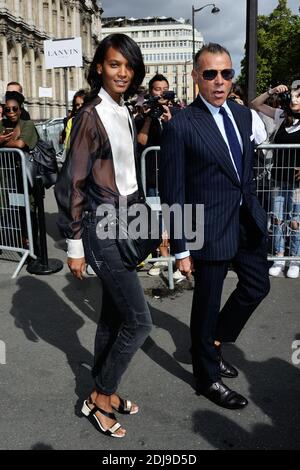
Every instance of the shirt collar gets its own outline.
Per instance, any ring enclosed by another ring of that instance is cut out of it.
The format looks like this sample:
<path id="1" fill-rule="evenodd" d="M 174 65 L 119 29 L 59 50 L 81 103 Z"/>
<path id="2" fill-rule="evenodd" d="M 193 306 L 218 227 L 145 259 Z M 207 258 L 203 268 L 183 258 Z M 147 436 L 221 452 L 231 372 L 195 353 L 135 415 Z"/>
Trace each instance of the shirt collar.
<path id="1" fill-rule="evenodd" d="M 101 88 L 98 95 L 105 103 L 107 103 L 117 110 L 121 107 L 124 107 L 124 100 L 122 96 L 119 104 L 111 97 L 103 87 L 101 87 Z"/>
<path id="2" fill-rule="evenodd" d="M 202 100 L 209 110 L 213 116 L 217 116 L 215 115 L 219 114 L 220 107 L 218 107 L 214 106 L 205 100 L 201 94 L 200 92 L 199 95 Z M 228 115 L 232 117 L 232 113 L 226 101 L 222 105 L 226 111 Z"/>

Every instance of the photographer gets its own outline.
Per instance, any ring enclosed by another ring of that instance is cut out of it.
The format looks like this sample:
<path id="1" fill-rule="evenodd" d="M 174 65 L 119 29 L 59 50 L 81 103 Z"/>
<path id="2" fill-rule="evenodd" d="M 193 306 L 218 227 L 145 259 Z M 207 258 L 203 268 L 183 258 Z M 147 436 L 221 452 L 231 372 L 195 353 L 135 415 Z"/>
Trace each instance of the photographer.
<path id="1" fill-rule="evenodd" d="M 136 119 L 137 133 L 137 139 L 139 146 L 140 154 L 147 147 L 160 145 L 163 122 L 169 121 L 172 117 L 167 101 L 163 99 L 163 93 L 169 90 L 169 84 L 167 79 L 163 75 L 157 74 L 149 81 L 149 93 L 150 95 L 149 100 L 144 103 L 144 112 Z M 150 181 L 150 189 L 148 186 L 147 191 L 156 187 L 156 177 Z M 150 176 L 147 170 L 147 179 Z"/>
<path id="2" fill-rule="evenodd" d="M 272 224 L 273 233 L 275 240 L 275 248 L 276 256 L 280 257 L 284 256 L 285 250 L 285 243 L 284 228 L 287 227 L 290 234 L 291 245 L 290 246 L 290 256 L 300 256 L 300 232 L 299 228 L 300 218 L 300 205 L 296 196 L 299 186 L 300 174 L 300 153 L 298 150 L 293 153 L 294 158 L 285 158 L 289 155 L 283 150 L 278 150 L 276 153 L 275 167 L 272 172 L 276 185 L 279 189 L 274 196 L 272 202 L 272 213 L 273 217 Z M 254 109 L 274 119 L 277 129 L 273 138 L 274 143 L 291 145 L 300 143 L 300 79 L 292 82 L 290 94 L 288 87 L 282 84 L 275 87 L 262 94 L 252 101 L 252 105 Z M 277 276 L 285 269 L 285 260 L 279 260 L 274 262 L 269 271 L 269 275 Z M 291 261 L 287 273 L 288 278 L 297 278 L 299 275 L 299 262 L 295 261 Z M 265 104 L 266 100 L 275 94 L 277 94 L 281 100 L 281 105 L 283 109 L 273 108 Z"/>
<path id="3" fill-rule="evenodd" d="M 149 98 L 144 103 L 142 113 L 136 116 L 135 120 L 137 131 L 138 152 L 140 156 L 146 148 L 154 146 L 160 146 L 162 131 L 166 122 L 170 120 L 176 108 L 173 107 L 174 93 L 169 91 L 169 84 L 167 78 L 161 74 L 157 74 L 149 81 Z M 158 161 L 157 155 L 154 151 L 149 153 L 146 158 L 146 196 L 157 196 L 157 181 L 158 177 L 157 173 Z M 155 262 L 147 274 L 152 275 L 159 275 L 161 269 L 167 269 L 167 261 Z M 160 255 L 165 257 L 169 256 L 168 247 L 168 241 L 166 238 L 160 246 Z"/>

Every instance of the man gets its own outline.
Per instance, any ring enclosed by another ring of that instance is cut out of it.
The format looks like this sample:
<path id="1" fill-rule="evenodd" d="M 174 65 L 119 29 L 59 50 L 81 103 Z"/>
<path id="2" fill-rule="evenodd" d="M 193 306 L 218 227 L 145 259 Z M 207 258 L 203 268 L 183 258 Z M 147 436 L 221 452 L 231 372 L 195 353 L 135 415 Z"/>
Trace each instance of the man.
<path id="1" fill-rule="evenodd" d="M 150 99 L 154 97 L 160 97 L 160 104 L 156 102 L 154 111 L 150 107 L 141 114 L 138 115 L 135 120 L 137 129 L 137 134 L 138 150 L 140 155 L 146 148 L 153 146 L 160 146 L 163 127 L 172 117 L 171 110 L 168 101 L 163 99 L 163 93 L 169 91 L 169 83 L 166 77 L 161 74 L 156 74 L 149 82 L 149 91 Z M 146 157 L 146 195 L 152 197 L 157 195 L 157 159 L 155 151 Z M 147 273 L 152 276 L 158 276 L 163 269 L 167 269 L 168 265 L 167 261 L 156 261 Z M 169 257 L 168 246 L 168 240 L 164 239 L 160 247 L 160 255 L 164 257 Z M 174 279 L 177 281 L 184 279 L 180 272 L 174 272 Z M 160 109 L 159 114 L 157 111 Z"/>
<path id="2" fill-rule="evenodd" d="M 177 259 L 176 263 L 182 274 L 188 276 L 194 271 L 195 285 L 191 317 L 191 347 L 193 370 L 198 391 L 216 404 L 230 409 L 243 408 L 248 402 L 244 397 L 226 386 L 220 377 L 234 378 L 239 372 L 222 358 L 220 346 L 222 341 L 234 343 L 252 313 L 269 291 L 267 255 L 267 232 L 266 215 L 259 203 L 251 183 L 252 177 L 253 138 L 251 134 L 251 114 L 249 109 L 226 99 L 231 88 L 234 73 L 229 52 L 219 44 L 207 44 L 196 55 L 192 76 L 200 91 L 199 95 L 193 103 L 173 118 L 168 124 L 162 139 L 160 174 L 160 193 L 162 202 L 170 206 L 175 203 L 180 204 L 204 205 L 204 243 L 202 248 L 191 252 L 187 251 L 185 238 L 175 239 L 172 224 L 170 229 L 171 247 Z M 228 270 L 229 263 L 233 264 L 240 281 L 219 314 L 223 282 Z M 194 229 L 199 220 L 193 220 Z"/>
<path id="3" fill-rule="evenodd" d="M 153 146 L 160 146 L 163 123 L 169 121 L 172 117 L 170 109 L 164 100 L 160 107 L 164 108 L 164 112 L 160 115 L 155 112 L 151 112 L 151 108 L 146 109 L 143 114 L 138 115 L 135 120 L 137 128 L 137 140 L 140 153 L 147 148 Z M 148 156 L 146 161 L 147 189 L 147 196 L 156 196 L 157 185 L 156 164 L 155 154 Z M 169 84 L 167 78 L 160 74 L 156 74 L 149 82 L 149 92 L 150 98 L 159 97 L 162 99 L 163 93 L 169 90 Z M 155 109 L 159 109 L 159 103 L 158 102 Z"/>
<path id="4" fill-rule="evenodd" d="M 17 92 L 21 95 L 23 99 L 23 102 L 24 104 L 25 98 L 23 94 L 23 89 L 21 84 L 17 82 L 12 81 L 7 84 L 6 92 Z M 31 120 L 30 115 L 27 110 L 24 109 L 23 104 L 22 104 L 21 110 L 21 114 L 20 119 L 23 120 Z"/>

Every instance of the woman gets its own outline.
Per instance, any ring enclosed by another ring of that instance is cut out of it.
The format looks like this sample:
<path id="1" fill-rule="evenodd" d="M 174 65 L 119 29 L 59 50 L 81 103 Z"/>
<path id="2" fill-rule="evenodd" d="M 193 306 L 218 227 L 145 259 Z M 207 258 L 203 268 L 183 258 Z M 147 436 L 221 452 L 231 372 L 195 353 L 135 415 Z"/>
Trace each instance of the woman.
<path id="1" fill-rule="evenodd" d="M 6 100 L 4 108 L 4 119 L 0 123 L 0 146 L 3 147 L 21 149 L 27 157 L 26 152 L 33 149 L 36 145 L 38 140 L 38 135 L 32 120 L 21 120 L 22 107 L 24 100 L 23 95 L 15 91 L 8 91 L 5 96 Z M 35 254 L 39 253 L 36 217 L 35 210 L 34 197 L 32 188 L 33 182 L 30 174 L 28 174 L 28 179 L 31 187 L 29 188 L 31 196 L 31 213 L 33 233 L 34 246 Z M 19 207 L 20 214 L 22 242 L 24 248 L 28 249 L 28 238 L 26 216 L 24 207 Z M 22 195 L 23 191 L 23 181 L 21 169 L 21 162 L 16 162 L 16 181 L 18 190 Z"/>
<path id="2" fill-rule="evenodd" d="M 83 105 L 85 96 L 86 96 L 86 91 L 83 89 L 79 89 L 74 95 L 72 103 L 72 109 L 69 117 L 67 121 L 66 127 L 64 131 L 65 133 L 64 144 L 64 148 L 67 150 L 69 146 L 69 142 L 70 136 L 71 131 L 74 118 L 78 113 L 80 109 Z"/>
<path id="3" fill-rule="evenodd" d="M 38 139 L 38 135 L 34 125 L 33 121 L 29 120 L 25 121 L 21 119 L 22 105 L 24 100 L 23 95 L 14 91 L 6 92 L 6 100 L 4 108 L 4 119 L 0 123 L 0 134 L 2 134 L 5 129 L 11 130 L 7 135 L 5 141 L 0 144 L 4 147 L 17 148 L 26 151 L 30 150 L 35 147 Z"/>
<path id="4" fill-rule="evenodd" d="M 285 253 L 285 237 L 284 230 L 286 226 L 290 237 L 290 256 L 300 256 L 300 232 L 299 228 L 300 220 L 300 206 L 298 194 L 299 190 L 299 184 L 300 154 L 299 150 L 292 151 L 291 156 L 286 152 L 278 150 L 276 153 L 275 168 L 273 170 L 273 177 L 279 189 L 273 198 L 272 205 L 272 211 L 273 217 L 272 224 L 275 243 L 275 252 L 277 257 L 283 257 Z M 291 145 L 300 143 L 300 80 L 292 82 L 290 102 L 283 110 L 279 108 L 274 108 L 265 104 L 266 100 L 271 96 L 288 92 L 288 87 L 284 85 L 279 85 L 269 90 L 256 98 L 252 103 L 254 109 L 274 119 L 277 129 L 273 142 L 274 143 Z M 292 278 L 298 278 L 299 274 L 300 266 L 298 261 L 291 261 L 287 273 L 287 277 Z M 275 261 L 269 271 L 269 275 L 278 276 L 285 267 L 285 260 Z"/>
<path id="5" fill-rule="evenodd" d="M 113 410 L 134 415 L 139 409 L 137 405 L 120 398 L 116 392 L 120 379 L 134 354 L 143 343 L 150 331 L 152 323 L 149 310 L 135 270 L 125 269 L 115 239 L 98 239 L 96 232 L 97 220 L 95 211 L 105 203 L 117 206 L 120 200 L 131 202 L 138 200 L 142 193 L 140 180 L 138 176 L 136 158 L 136 142 L 133 121 L 123 101 L 134 94 L 146 74 L 140 49 L 132 39 L 122 34 L 112 34 L 104 39 L 97 48 L 89 73 L 88 81 L 92 89 L 89 98 L 74 120 L 70 144 L 69 157 L 62 170 L 55 191 L 60 213 L 59 225 L 68 239 L 68 264 L 71 271 L 78 279 L 82 278 L 87 263 L 91 266 L 103 283 L 103 295 L 101 315 L 95 338 L 95 355 L 93 373 L 95 385 L 90 397 L 83 402 L 82 413 L 95 419 L 100 431 L 113 437 L 124 438 L 126 431 L 117 421 Z"/>

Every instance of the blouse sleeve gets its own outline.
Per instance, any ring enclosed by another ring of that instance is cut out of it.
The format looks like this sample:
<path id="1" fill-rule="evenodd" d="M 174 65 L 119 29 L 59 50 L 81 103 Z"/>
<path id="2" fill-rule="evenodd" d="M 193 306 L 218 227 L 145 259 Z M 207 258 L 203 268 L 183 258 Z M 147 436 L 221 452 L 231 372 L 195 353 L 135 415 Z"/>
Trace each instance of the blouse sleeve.
<path id="1" fill-rule="evenodd" d="M 23 141 L 30 150 L 31 150 L 36 146 L 38 139 L 38 135 L 34 124 L 32 120 L 28 120 L 24 121 L 21 121 L 20 135 L 18 139 Z"/>
<path id="2" fill-rule="evenodd" d="M 92 157 L 99 149 L 99 141 L 92 113 L 83 110 L 73 121 L 70 142 L 70 147 L 67 159 L 64 164 L 55 187 L 55 194 L 59 210 L 58 225 L 62 233 L 66 238 L 77 240 L 81 238 L 82 228 L 82 222 L 87 201 L 86 190 L 86 182 L 92 167 Z"/>

